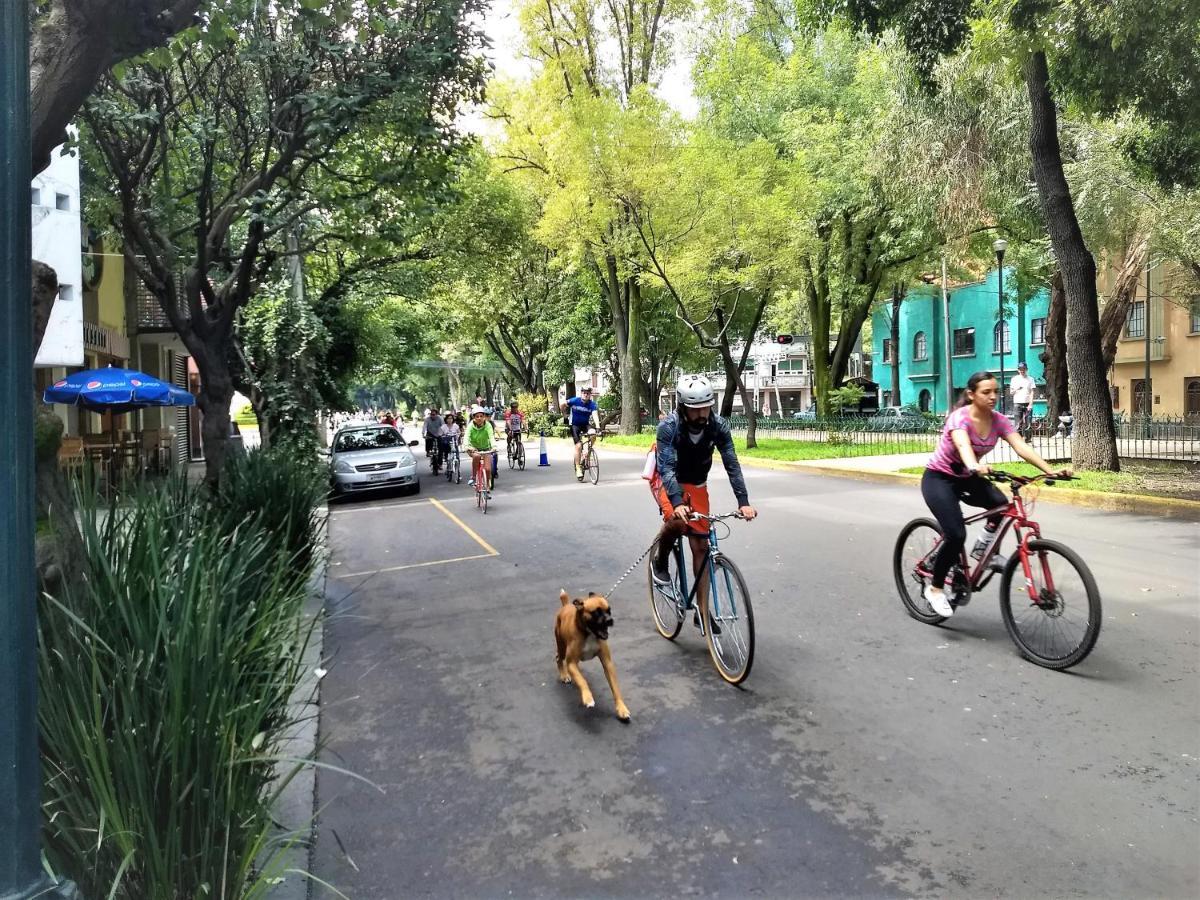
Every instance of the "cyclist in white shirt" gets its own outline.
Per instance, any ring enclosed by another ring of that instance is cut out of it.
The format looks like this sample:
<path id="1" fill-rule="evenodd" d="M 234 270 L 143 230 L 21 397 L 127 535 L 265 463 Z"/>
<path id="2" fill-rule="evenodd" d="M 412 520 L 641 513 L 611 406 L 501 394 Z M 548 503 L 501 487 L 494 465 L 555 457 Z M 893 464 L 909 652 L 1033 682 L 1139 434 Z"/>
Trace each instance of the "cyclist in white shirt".
<path id="1" fill-rule="evenodd" d="M 1010 394 L 1013 400 L 1017 430 L 1024 437 L 1028 437 L 1030 426 L 1030 411 L 1036 390 L 1036 383 L 1027 373 L 1027 365 L 1023 361 L 1018 364 L 1018 373 L 1011 381 L 1009 386 Z"/>

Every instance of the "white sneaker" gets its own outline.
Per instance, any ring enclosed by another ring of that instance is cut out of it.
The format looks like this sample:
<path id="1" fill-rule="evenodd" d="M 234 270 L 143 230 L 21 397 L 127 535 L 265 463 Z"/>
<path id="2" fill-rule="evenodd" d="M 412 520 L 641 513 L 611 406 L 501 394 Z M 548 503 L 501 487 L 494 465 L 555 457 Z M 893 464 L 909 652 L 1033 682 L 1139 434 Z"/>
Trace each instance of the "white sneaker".
<path id="1" fill-rule="evenodd" d="M 950 605 L 949 600 L 944 591 L 935 592 L 932 586 L 926 586 L 923 593 L 924 598 L 938 615 L 945 617 L 949 617 L 953 615 L 955 609 Z"/>

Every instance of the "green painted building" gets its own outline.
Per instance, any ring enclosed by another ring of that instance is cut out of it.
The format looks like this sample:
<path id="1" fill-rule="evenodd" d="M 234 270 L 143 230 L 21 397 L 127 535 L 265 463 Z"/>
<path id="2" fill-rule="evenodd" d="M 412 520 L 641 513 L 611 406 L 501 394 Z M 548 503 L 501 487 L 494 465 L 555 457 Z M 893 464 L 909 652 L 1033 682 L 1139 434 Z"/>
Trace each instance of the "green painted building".
<path id="1" fill-rule="evenodd" d="M 1043 367 L 1039 357 L 1043 349 L 1049 290 L 1043 290 L 1023 303 L 1016 302 L 1006 280 L 1005 292 L 1009 299 L 1003 329 L 997 319 L 999 270 L 993 270 L 983 281 L 955 286 L 949 292 L 952 383 L 956 399 L 974 371 L 988 370 L 1000 376 L 1001 343 L 1003 339 L 1005 385 L 1016 373 L 1017 362 L 1024 360 L 1039 389 L 1032 414 L 1045 415 Z M 882 302 L 872 315 L 873 380 L 879 384 L 881 406 L 914 405 L 931 412 L 947 412 L 948 397 L 945 308 L 939 285 L 922 285 L 909 291 L 900 307 L 899 347 L 891 347 L 891 304 Z M 895 365 L 900 367 L 900 398 L 892 397 L 892 372 Z M 1011 400 L 1006 401 L 1006 411 L 1012 413 Z"/>

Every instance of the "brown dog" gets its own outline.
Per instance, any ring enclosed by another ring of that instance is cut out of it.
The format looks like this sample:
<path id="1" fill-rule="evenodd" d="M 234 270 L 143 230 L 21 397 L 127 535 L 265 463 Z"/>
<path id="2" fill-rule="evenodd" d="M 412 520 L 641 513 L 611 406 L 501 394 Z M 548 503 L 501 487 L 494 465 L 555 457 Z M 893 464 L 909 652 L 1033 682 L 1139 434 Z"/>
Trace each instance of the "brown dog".
<path id="1" fill-rule="evenodd" d="M 579 667 L 580 662 L 598 656 L 614 698 L 618 718 L 627 723 L 630 719 L 630 713 L 622 698 L 607 641 L 609 629 L 613 623 L 608 603 L 604 597 L 590 593 L 586 599 L 571 599 L 563 589 L 560 593 L 561 608 L 556 617 L 554 632 L 557 648 L 556 662 L 560 681 L 565 684 L 575 683 L 580 689 L 582 704 L 591 709 L 595 704 L 594 697 Z"/>

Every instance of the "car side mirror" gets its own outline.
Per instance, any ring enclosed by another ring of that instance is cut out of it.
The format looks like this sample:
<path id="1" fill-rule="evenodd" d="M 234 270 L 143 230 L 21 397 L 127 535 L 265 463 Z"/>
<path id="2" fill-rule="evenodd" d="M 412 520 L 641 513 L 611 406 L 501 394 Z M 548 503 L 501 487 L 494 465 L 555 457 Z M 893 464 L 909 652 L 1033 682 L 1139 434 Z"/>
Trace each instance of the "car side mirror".
<path id="1" fill-rule="evenodd" d="M 419 441 L 415 440 L 413 440 L 408 443 L 409 448 L 410 447 L 415 447 L 419 445 Z"/>

